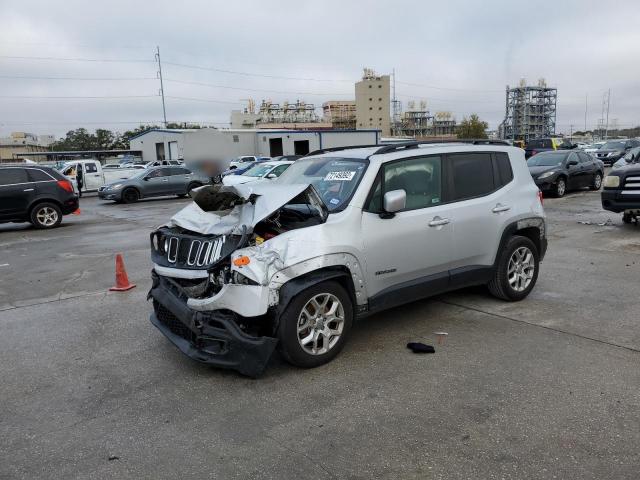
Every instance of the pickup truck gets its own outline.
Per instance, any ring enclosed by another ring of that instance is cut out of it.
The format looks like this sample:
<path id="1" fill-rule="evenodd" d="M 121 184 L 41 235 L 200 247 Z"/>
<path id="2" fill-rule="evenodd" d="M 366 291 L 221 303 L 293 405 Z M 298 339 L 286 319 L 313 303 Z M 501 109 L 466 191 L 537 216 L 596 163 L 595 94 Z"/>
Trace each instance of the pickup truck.
<path id="1" fill-rule="evenodd" d="M 59 170 L 61 174 L 65 176 L 71 180 L 77 190 L 77 173 L 80 168 L 82 173 L 83 181 L 82 192 L 86 192 L 97 191 L 102 185 L 122 179 L 127 179 L 140 172 L 140 169 L 131 168 L 104 169 L 98 160 L 86 159 L 65 162 Z"/>

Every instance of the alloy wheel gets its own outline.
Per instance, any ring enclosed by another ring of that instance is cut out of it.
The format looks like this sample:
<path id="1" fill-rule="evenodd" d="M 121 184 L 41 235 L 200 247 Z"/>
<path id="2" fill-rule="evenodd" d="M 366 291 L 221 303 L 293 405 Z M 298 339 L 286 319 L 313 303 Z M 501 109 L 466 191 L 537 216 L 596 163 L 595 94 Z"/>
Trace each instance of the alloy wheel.
<path id="1" fill-rule="evenodd" d="M 557 192 L 558 196 L 563 196 L 565 193 L 566 189 L 566 185 L 564 181 L 562 179 L 558 181 L 557 186 Z"/>
<path id="2" fill-rule="evenodd" d="M 516 249 L 511 256 L 508 264 L 507 273 L 508 281 L 512 289 L 518 292 L 521 292 L 527 289 L 531 283 L 534 276 L 536 267 L 533 253 L 528 247 L 523 246 Z"/>
<path id="3" fill-rule="evenodd" d="M 306 353 L 313 355 L 321 355 L 326 353 L 338 343 L 343 331 L 345 320 L 345 314 L 343 305 L 335 295 L 327 293 L 321 293 L 310 299 L 304 306 L 298 318 L 297 327 L 297 336 L 299 344 Z"/>
<path id="4" fill-rule="evenodd" d="M 600 174 L 596 174 L 594 181 L 594 186 L 596 190 L 600 189 L 602 182 L 602 178 Z"/>
<path id="5" fill-rule="evenodd" d="M 44 207 L 39 209 L 36 215 L 37 219 L 41 226 L 49 227 L 55 225 L 59 218 L 58 214 L 56 210 L 50 207 Z"/>

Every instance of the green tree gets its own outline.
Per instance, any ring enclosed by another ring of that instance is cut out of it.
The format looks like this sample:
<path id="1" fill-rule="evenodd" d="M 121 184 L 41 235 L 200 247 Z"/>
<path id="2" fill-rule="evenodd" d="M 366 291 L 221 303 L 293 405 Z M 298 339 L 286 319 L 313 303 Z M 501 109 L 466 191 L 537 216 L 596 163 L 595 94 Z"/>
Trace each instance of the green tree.
<path id="1" fill-rule="evenodd" d="M 459 125 L 457 131 L 457 137 L 461 139 L 480 139 L 487 138 L 486 130 L 488 129 L 488 123 L 480 120 L 477 114 L 473 113 L 467 118 L 465 116 Z"/>

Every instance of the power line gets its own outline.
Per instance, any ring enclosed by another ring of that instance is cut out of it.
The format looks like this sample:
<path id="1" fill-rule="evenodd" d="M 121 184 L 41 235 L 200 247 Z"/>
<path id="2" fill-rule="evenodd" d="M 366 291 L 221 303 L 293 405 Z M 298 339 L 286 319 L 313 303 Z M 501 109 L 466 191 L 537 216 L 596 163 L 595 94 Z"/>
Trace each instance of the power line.
<path id="1" fill-rule="evenodd" d="M 171 96 L 167 95 L 166 98 L 167 98 L 190 101 L 207 102 L 214 103 L 229 104 L 238 105 L 243 104 L 240 102 L 227 101 L 212 99 L 210 99 L 191 97 Z"/>
<path id="2" fill-rule="evenodd" d="M 0 75 L 0 78 L 13 79 L 43 80 L 74 80 L 83 81 L 126 81 L 149 80 L 157 80 L 157 77 L 70 77 L 34 76 L 6 75 Z"/>
<path id="3" fill-rule="evenodd" d="M 320 96 L 345 95 L 352 95 L 352 93 L 328 93 L 306 92 L 283 91 L 264 89 L 257 89 L 220 85 L 202 82 L 186 81 L 174 79 L 165 79 L 166 82 L 210 87 L 215 88 L 228 89 L 242 91 L 272 93 L 294 95 L 316 95 Z"/>
<path id="4" fill-rule="evenodd" d="M 202 70 L 239 75 L 266 78 L 281 79 L 292 80 L 326 82 L 344 82 L 353 83 L 353 80 L 335 79 L 325 79 L 311 78 L 295 77 L 271 75 L 237 71 L 213 68 L 211 67 L 206 67 L 165 61 L 164 63 L 168 65 L 178 66 L 178 67 Z"/>
<path id="5" fill-rule="evenodd" d="M 35 60 L 58 61 L 66 61 L 89 62 L 119 63 L 155 63 L 155 59 L 153 60 L 141 59 L 105 59 L 83 58 L 54 57 L 42 57 L 20 56 L 16 56 L 0 55 L 0 59 L 25 60 Z"/>
<path id="6" fill-rule="evenodd" d="M 0 98 L 5 99 L 119 99 L 142 98 L 157 98 L 159 95 L 125 95 L 103 96 L 38 96 L 16 95 L 0 95 Z"/>

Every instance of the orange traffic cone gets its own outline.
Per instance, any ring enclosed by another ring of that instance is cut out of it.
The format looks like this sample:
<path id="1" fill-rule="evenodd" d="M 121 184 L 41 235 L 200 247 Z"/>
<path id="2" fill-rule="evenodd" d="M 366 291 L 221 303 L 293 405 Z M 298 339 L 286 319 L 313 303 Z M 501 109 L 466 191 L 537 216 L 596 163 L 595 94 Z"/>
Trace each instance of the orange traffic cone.
<path id="1" fill-rule="evenodd" d="M 126 291 L 132 289 L 137 285 L 130 283 L 125 269 L 123 257 L 121 253 L 117 253 L 116 256 L 116 268 L 115 272 L 116 280 L 116 285 L 108 290 L 113 291 Z"/>

